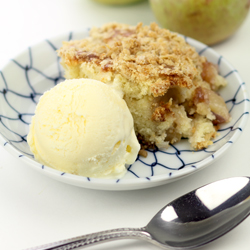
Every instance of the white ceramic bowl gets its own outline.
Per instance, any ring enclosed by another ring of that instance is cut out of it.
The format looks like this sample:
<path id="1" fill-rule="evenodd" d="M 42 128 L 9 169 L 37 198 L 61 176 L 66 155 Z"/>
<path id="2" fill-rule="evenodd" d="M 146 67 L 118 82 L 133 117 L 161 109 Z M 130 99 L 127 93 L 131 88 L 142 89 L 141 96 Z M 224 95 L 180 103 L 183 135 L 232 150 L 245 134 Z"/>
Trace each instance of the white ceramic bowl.
<path id="1" fill-rule="evenodd" d="M 61 47 L 63 41 L 73 39 L 80 39 L 88 36 L 88 31 L 71 33 L 47 40 L 29 48 L 9 62 L 0 73 L 0 143 L 8 151 L 31 167 L 48 176 L 60 181 L 77 186 L 88 188 L 106 190 L 127 190 L 147 188 L 168 183 L 184 177 L 199 170 L 212 163 L 226 152 L 229 147 L 234 144 L 236 140 L 241 134 L 249 115 L 249 100 L 246 93 L 245 84 L 241 79 L 236 69 L 221 56 L 209 47 L 201 43 L 190 38 L 185 37 L 186 41 L 191 45 L 195 47 L 200 54 L 206 56 L 208 60 L 218 65 L 220 74 L 226 78 L 228 82 L 228 86 L 220 90 L 220 94 L 225 100 L 231 115 L 232 119 L 229 123 L 222 125 L 219 131 L 220 136 L 216 138 L 213 145 L 206 149 L 195 151 L 191 150 L 188 142 L 184 140 L 170 147 L 165 151 L 149 150 L 147 158 L 139 157 L 133 165 L 129 166 L 127 174 L 121 179 L 97 179 L 79 176 L 61 172 L 41 164 L 36 161 L 30 151 L 26 141 L 29 128 L 29 124 L 39 98 L 44 92 L 63 80 L 63 71 L 60 65 L 60 59 L 57 57 L 56 50 Z"/>

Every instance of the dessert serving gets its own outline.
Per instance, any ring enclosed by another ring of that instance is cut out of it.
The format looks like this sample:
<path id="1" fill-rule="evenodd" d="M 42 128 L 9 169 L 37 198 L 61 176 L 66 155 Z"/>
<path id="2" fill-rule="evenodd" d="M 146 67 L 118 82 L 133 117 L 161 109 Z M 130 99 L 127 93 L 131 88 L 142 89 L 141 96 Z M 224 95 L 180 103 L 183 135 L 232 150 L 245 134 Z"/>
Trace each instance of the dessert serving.
<path id="1" fill-rule="evenodd" d="M 89 78 L 98 80 L 111 86 L 122 94 L 134 119 L 134 128 L 142 148 L 157 147 L 161 149 L 168 147 L 169 143 L 176 143 L 182 138 L 188 138 L 192 148 L 197 149 L 205 148 L 212 144 L 212 140 L 216 137 L 218 126 L 229 121 L 230 116 L 224 100 L 215 92 L 221 87 L 227 86 L 226 80 L 218 74 L 217 67 L 198 54 L 182 37 L 165 29 L 161 29 L 154 22 L 149 26 L 144 26 L 140 23 L 136 26 L 130 26 L 125 24 L 111 23 L 99 28 L 92 28 L 87 38 L 80 40 L 65 42 L 58 52 L 65 71 L 65 75 L 67 79 L 82 78 Z"/>
<path id="2" fill-rule="evenodd" d="M 215 162 L 215 160 L 227 153 L 228 149 L 232 147 L 241 135 L 245 128 L 249 114 L 249 98 L 247 94 L 247 89 L 238 72 L 227 60 L 211 48 L 188 37 L 184 40 L 180 39 L 180 44 L 182 44 L 192 52 L 194 56 L 191 58 L 199 58 L 194 49 L 185 43 L 185 41 L 198 51 L 200 55 L 205 55 L 208 61 L 216 64 L 216 67 L 209 63 L 204 67 L 202 62 L 198 72 L 203 72 L 202 76 L 202 83 L 198 84 L 197 81 L 191 81 L 199 86 L 188 88 L 171 85 L 167 93 L 172 95 L 172 106 L 177 108 L 183 104 L 183 108 L 189 121 L 193 124 L 195 119 L 200 116 L 215 128 L 215 134 L 218 127 L 217 136 L 213 141 L 213 145 L 200 150 L 195 150 L 191 147 L 189 142 L 190 138 L 181 140 L 178 144 L 170 144 L 167 150 L 148 149 L 147 151 L 141 150 L 149 155 L 145 158 L 137 155 L 139 148 L 138 142 L 136 143 L 137 147 L 132 152 L 131 157 L 137 157 L 134 163 L 126 167 L 126 173 L 121 179 L 117 172 L 112 175 L 104 177 L 96 178 L 79 175 L 75 169 L 80 165 L 80 158 L 94 171 L 88 161 L 92 149 L 102 150 L 101 141 L 95 146 L 96 140 L 85 141 L 85 150 L 81 153 L 74 152 L 73 149 L 78 147 L 70 140 L 72 147 L 65 144 L 66 134 L 63 134 L 60 140 L 53 141 L 53 138 L 48 138 L 50 132 L 49 128 L 45 134 L 44 138 L 40 135 L 41 140 L 37 142 L 43 150 L 47 151 L 49 155 L 45 154 L 44 163 L 40 162 L 34 150 L 40 154 L 39 147 L 31 143 L 39 133 L 35 128 L 39 123 L 36 119 L 43 117 L 37 111 L 38 106 L 43 106 L 43 97 L 40 99 L 42 95 L 46 96 L 48 92 L 52 91 L 57 83 L 65 80 L 62 76 L 62 69 L 59 65 L 60 61 L 55 53 L 55 48 L 59 49 L 64 41 L 69 37 L 74 40 L 81 40 L 85 38 L 89 39 L 89 30 L 85 29 L 79 32 L 74 32 L 66 33 L 52 39 L 47 39 L 42 41 L 38 44 L 30 47 L 25 50 L 19 55 L 15 56 L 1 71 L 0 80 L 0 84 L 2 91 L 0 91 L 0 114 L 1 118 L 0 129 L 0 141 L 2 146 L 6 150 L 22 163 L 30 167 L 40 174 L 50 177 L 58 181 L 81 187 L 102 190 L 128 190 L 143 189 L 169 183 L 180 179 L 196 172 Z M 108 97 L 107 103 L 100 100 L 103 105 L 103 112 L 99 113 L 95 127 L 101 134 L 107 131 L 106 125 L 114 127 L 117 122 L 116 117 L 112 118 L 110 114 L 108 106 L 110 102 Z M 230 115 L 229 122 L 224 124 L 219 123 L 224 121 L 219 116 L 223 117 L 223 113 L 218 112 L 223 110 L 224 101 L 217 103 L 211 94 L 212 85 L 216 92 L 218 87 L 212 79 L 223 82 L 222 87 L 225 83 L 225 79 L 218 77 L 217 68 L 218 67 L 220 73 L 227 80 L 228 86 L 221 88 L 218 92 L 226 102 Z M 57 126 L 60 122 L 56 115 L 52 115 L 55 104 L 60 100 L 54 96 L 49 94 L 48 103 L 52 105 L 45 105 L 50 117 L 44 115 L 44 119 L 48 118 L 47 122 L 53 123 L 52 130 L 58 130 Z M 120 91 L 116 92 L 121 102 L 121 96 L 139 103 L 139 95 L 137 96 L 128 98 L 129 92 L 124 85 L 124 90 L 115 82 L 109 81 L 107 84 L 101 83 L 101 85 L 110 89 L 115 87 Z M 189 92 L 198 94 L 197 98 L 190 102 L 182 102 L 174 97 L 173 92 L 173 88 L 179 90 L 185 93 Z M 165 127 L 165 122 L 157 122 L 152 120 L 152 114 L 155 109 L 153 104 L 152 108 L 147 110 L 142 107 L 138 106 L 138 111 L 148 113 L 151 109 L 150 123 L 160 127 L 162 123 Z M 156 97 L 152 94 L 142 93 L 141 102 L 153 99 L 154 103 L 160 98 L 165 99 L 160 96 Z M 57 158 L 62 163 L 61 168 L 51 167 L 47 162 L 48 158 Z M 215 116 L 214 120 L 208 119 L 205 115 L 201 115 L 201 107 L 207 107 L 211 109 L 211 114 Z M 58 88 L 58 93 L 64 98 L 72 92 L 66 87 L 63 92 Z M 90 66 L 99 70 L 97 60 L 90 57 L 87 63 L 94 63 Z M 76 131 L 72 131 L 72 136 L 74 136 L 77 146 L 81 144 L 83 137 L 74 135 Z M 119 136 L 109 141 L 110 148 L 116 144 L 118 139 L 118 144 L 122 137 L 121 133 L 119 140 Z M 119 153 L 120 152 L 126 153 L 129 148 L 120 148 L 117 156 L 120 159 L 124 159 L 125 155 Z M 110 120 L 111 124 L 102 124 L 101 119 L 106 112 L 108 117 L 103 121 Z M 56 152 L 53 147 L 57 142 L 57 147 L 61 146 L 61 152 L 66 152 L 60 155 Z M 113 77 L 115 74 L 114 70 L 106 71 L 100 71 L 104 76 L 108 73 Z M 103 168 L 96 168 L 96 176 L 100 174 L 101 170 L 108 166 L 104 162 Z M 196 113 L 187 113 L 193 102 L 193 108 Z M 136 134 L 141 141 L 142 136 L 137 132 L 140 127 L 136 127 Z M 110 160 L 115 168 L 117 162 L 114 158 Z M 79 117 L 80 111 L 68 117 Z M 70 162 L 75 157 L 73 164 L 69 167 L 66 162 Z M 79 128 L 83 134 L 85 133 L 81 123 Z M 35 112 L 35 116 L 35 122 L 30 122 Z M 101 160 L 103 163 L 106 155 L 109 160 L 107 152 Z M 26 137 L 28 133 L 35 133 L 28 138 Z M 173 38 L 177 41 L 179 38 L 172 34 Z M 60 105 L 65 109 L 65 104 L 63 101 Z M 78 59 L 74 61 L 77 69 Z M 130 119 L 131 117 L 132 105 L 130 105 Z M 139 116 L 139 113 L 134 113 L 134 117 Z M 203 88 L 203 92 L 200 92 L 199 87 Z M 215 103 L 221 108 L 216 109 Z M 61 157 L 65 157 L 65 162 L 62 161 Z M 72 152 L 72 155 L 67 155 L 67 152 Z M 80 117 L 74 121 L 81 121 Z M 148 76 L 152 79 L 153 73 Z M 121 80 L 125 77 L 120 74 Z M 119 132 L 118 128 L 114 128 L 115 131 Z M 140 126 L 136 119 L 134 122 Z M 145 139 L 144 145 L 148 146 L 146 141 Z M 185 58 L 180 52 L 180 57 Z M 102 92 L 102 87 L 97 88 Z M 213 125 L 213 122 L 218 123 L 218 125 Z M 73 44 L 71 50 L 75 50 Z M 198 75 L 195 79 L 201 79 Z M 94 96 L 98 96 L 96 90 Z M 132 146 L 132 143 L 124 144 Z M 200 69 L 211 69 L 206 71 Z M 69 169 L 73 170 L 71 175 Z M 27 142 L 27 139 L 30 144 L 30 148 Z M 140 30 L 145 28 L 140 26 Z M 177 54 L 177 50 L 174 50 L 175 54 Z M 81 92 L 79 88 L 76 92 Z M 108 111 L 104 111 L 106 106 Z M 178 115 L 173 112 L 173 116 Z M 126 118 L 122 121 L 126 123 Z M 130 164 L 127 159 L 126 164 Z M 91 84 L 95 85 L 90 79 Z M 66 121 L 63 125 L 67 126 Z M 74 99 L 80 99 L 76 96 Z M 69 121 L 68 127 L 71 126 Z M 116 57 L 114 53 L 113 59 Z M 201 57 L 203 61 L 205 57 Z M 38 104 L 41 100 L 42 104 Z M 94 106 L 97 104 L 92 102 Z M 74 127 L 72 122 L 72 130 Z M 57 153 L 59 157 L 55 157 Z M 77 160 L 79 164 L 76 164 Z M 72 65 L 66 66 L 71 67 Z"/>
<path id="3" fill-rule="evenodd" d="M 99 81 L 87 79 L 74 79 L 63 82 L 50 89 L 40 99 L 35 111 L 28 136 L 27 141 L 33 154 L 38 162 L 63 172 L 89 177 L 100 178 L 121 178 L 127 171 L 125 164 L 132 164 L 136 159 L 140 146 L 135 135 L 133 124 L 133 119 L 125 102 L 114 89 Z"/>

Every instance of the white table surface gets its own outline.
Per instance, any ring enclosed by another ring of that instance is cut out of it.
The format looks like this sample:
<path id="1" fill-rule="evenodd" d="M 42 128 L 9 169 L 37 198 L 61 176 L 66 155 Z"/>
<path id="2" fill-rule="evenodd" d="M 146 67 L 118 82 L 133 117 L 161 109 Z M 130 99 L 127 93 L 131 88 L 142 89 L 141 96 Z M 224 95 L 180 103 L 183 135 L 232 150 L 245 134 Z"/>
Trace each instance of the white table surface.
<path id="1" fill-rule="evenodd" d="M 61 183 L 40 174 L 29 167 L 0 147 L 0 250 L 17 250 L 97 231 L 121 227 L 143 227 L 159 209 L 175 198 L 204 184 L 224 178 L 236 176 L 250 176 L 250 148 L 249 144 L 250 136 L 249 119 L 248 123 L 237 143 L 220 159 L 208 167 L 190 176 L 170 184 L 148 189 L 132 191 L 100 191 L 80 188 Z M 4 66 L 6 62 L 28 47 L 47 38 L 50 38 L 69 31 L 80 30 L 94 25 L 99 26 L 106 22 L 114 21 L 135 24 L 141 21 L 146 24 L 156 20 L 147 2 L 137 4 L 132 6 L 114 7 L 101 5 L 88 0 L 44 0 L 40 1 L 30 0 L 15 0 L 5 1 L 1 0 L 0 23 L 0 69 Z M 247 19 L 235 35 L 226 41 L 213 48 L 231 62 L 238 70 L 250 91 L 250 14 Z M 250 217 L 236 228 L 226 235 L 206 246 L 200 248 L 200 250 L 221 250 L 250 249 Z M 96 250 L 107 249 L 111 250 L 115 249 L 154 250 L 159 249 L 148 243 L 135 240 L 122 240 L 92 247 Z"/>

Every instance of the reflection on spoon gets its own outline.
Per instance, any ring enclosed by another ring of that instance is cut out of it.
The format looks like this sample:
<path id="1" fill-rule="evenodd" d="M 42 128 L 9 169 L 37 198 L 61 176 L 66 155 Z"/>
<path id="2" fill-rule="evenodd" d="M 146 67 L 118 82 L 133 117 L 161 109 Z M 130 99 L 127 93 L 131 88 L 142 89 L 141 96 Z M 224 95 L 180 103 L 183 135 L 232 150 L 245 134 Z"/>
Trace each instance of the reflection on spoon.
<path id="1" fill-rule="evenodd" d="M 176 199 L 160 210 L 153 218 L 146 227 L 140 228 L 123 228 L 99 232 L 78 237 L 29 249 L 27 250 L 69 250 L 115 240 L 122 239 L 138 239 L 145 240 L 158 246 L 167 249 L 188 249 L 195 248 L 208 243 L 220 237 L 232 229 L 245 219 L 250 213 L 250 177 L 234 177 L 209 184 L 199 188 Z"/>

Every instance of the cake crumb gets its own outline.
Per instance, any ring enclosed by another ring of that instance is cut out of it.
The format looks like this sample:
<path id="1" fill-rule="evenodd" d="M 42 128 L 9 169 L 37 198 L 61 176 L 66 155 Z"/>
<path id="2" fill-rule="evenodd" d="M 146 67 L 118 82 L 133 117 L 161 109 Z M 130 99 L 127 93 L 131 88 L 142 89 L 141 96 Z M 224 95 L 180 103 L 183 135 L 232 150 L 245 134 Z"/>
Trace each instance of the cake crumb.
<path id="1" fill-rule="evenodd" d="M 145 158 L 149 155 L 148 154 L 146 150 L 145 149 L 141 149 L 139 152 L 139 155 Z"/>

